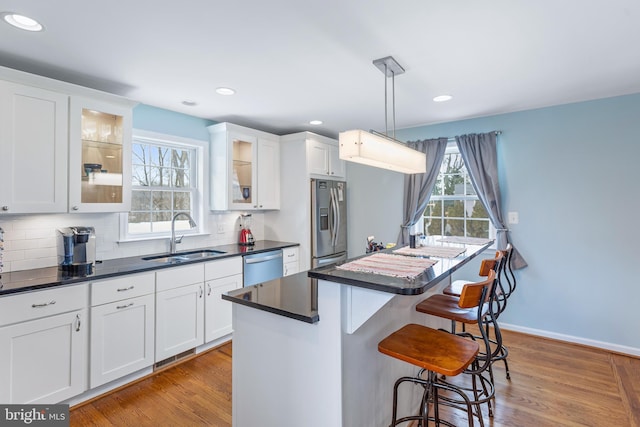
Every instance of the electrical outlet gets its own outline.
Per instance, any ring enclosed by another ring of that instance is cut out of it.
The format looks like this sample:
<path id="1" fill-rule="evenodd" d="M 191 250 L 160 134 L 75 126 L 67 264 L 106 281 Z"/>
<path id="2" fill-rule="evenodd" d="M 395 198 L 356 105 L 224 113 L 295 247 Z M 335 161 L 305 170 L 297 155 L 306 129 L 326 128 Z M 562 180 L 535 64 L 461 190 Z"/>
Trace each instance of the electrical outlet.
<path id="1" fill-rule="evenodd" d="M 225 229 L 224 224 L 218 224 L 217 227 L 217 233 L 219 233 L 220 234 L 225 232 Z"/>
<path id="2" fill-rule="evenodd" d="M 516 211 L 512 212 L 508 212 L 508 223 L 511 224 L 518 224 L 519 222 L 519 213 Z"/>

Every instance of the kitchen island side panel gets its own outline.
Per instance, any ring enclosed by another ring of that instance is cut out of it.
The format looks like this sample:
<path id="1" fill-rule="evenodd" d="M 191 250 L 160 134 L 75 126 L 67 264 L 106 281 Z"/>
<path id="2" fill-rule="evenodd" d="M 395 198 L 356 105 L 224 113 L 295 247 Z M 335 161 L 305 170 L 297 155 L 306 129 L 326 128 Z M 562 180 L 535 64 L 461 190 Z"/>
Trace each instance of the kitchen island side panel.
<path id="1" fill-rule="evenodd" d="M 340 292 L 340 284 L 331 283 L 318 289 L 318 306 L 322 308 L 322 317 L 318 323 L 310 324 L 238 304 L 233 304 L 233 427 L 285 427 L 289 426 L 322 427 L 342 425 L 342 386 Z"/>

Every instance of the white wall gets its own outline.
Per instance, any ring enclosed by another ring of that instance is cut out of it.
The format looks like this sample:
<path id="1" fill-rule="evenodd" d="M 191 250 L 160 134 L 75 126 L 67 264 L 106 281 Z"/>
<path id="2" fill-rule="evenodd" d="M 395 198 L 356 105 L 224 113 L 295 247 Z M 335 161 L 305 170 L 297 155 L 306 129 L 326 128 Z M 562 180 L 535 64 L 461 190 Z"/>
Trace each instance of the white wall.
<path id="1" fill-rule="evenodd" d="M 637 243 L 640 239 L 637 217 L 640 207 L 638 194 L 640 147 L 640 94 L 632 95 L 401 130 L 395 135 L 406 141 L 496 130 L 504 131 L 498 140 L 498 158 L 504 215 L 509 211 L 519 211 L 519 224 L 510 226 L 512 240 L 529 263 L 529 267 L 517 272 L 518 287 L 501 319 L 504 327 L 638 355 L 640 353 L 640 311 L 637 307 L 640 295 Z M 350 214 L 350 244 L 352 249 L 361 246 L 363 236 L 368 233 L 377 235 L 384 224 L 380 211 L 389 218 L 388 225 L 394 236 L 398 229 L 398 212 L 392 205 L 401 203 L 401 180 L 391 180 L 380 185 L 378 175 L 387 173 L 370 168 L 367 172 L 356 165 L 349 168 L 350 206 L 357 206 Z M 466 276 L 475 273 L 467 268 L 461 272 Z"/>
<path id="2" fill-rule="evenodd" d="M 397 172 L 373 168 L 368 166 L 347 162 L 347 171 L 348 181 L 347 185 L 348 237 L 348 254 L 350 258 L 364 254 L 366 249 L 366 240 L 368 236 L 375 236 L 374 241 L 378 243 L 396 243 L 402 221 L 402 211 L 404 175 Z"/>

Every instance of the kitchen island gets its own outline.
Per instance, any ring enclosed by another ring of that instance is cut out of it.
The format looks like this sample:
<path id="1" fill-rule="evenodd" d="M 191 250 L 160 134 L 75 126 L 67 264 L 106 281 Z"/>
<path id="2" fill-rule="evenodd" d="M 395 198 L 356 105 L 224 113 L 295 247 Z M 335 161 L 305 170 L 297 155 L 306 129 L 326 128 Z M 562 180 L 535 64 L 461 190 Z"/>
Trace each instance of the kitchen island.
<path id="1" fill-rule="evenodd" d="M 223 298 L 233 301 L 233 423 L 234 427 L 260 426 L 351 427 L 388 425 L 391 415 L 393 384 L 398 377 L 418 373 L 410 365 L 382 355 L 377 350 L 377 343 L 393 331 L 410 322 L 436 327 L 449 327 L 447 323 L 416 312 L 415 305 L 448 284 L 452 273 L 485 250 L 491 243 L 480 245 L 457 245 L 465 250 L 454 258 L 432 258 L 436 263 L 414 278 L 393 277 L 377 274 L 349 271 L 333 266 L 323 267 L 288 277 L 286 286 L 276 283 L 264 284 L 268 289 L 260 299 L 261 288 L 248 287 L 230 293 Z M 408 410 L 418 405 L 418 393 L 414 399 L 402 400 L 400 410 Z M 312 321 L 298 318 L 300 310 L 315 314 Z M 280 302 L 293 300 L 300 304 L 294 307 Z M 450 247 L 457 244 L 441 244 Z"/>

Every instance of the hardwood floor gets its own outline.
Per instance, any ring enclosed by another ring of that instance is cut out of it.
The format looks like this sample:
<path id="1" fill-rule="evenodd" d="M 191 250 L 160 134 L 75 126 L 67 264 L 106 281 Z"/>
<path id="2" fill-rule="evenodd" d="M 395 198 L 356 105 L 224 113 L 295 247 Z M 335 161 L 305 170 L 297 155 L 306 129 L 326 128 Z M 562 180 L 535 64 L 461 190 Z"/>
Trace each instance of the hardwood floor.
<path id="1" fill-rule="evenodd" d="M 231 426 L 231 369 L 232 346 L 228 343 L 181 364 L 167 369 L 152 377 L 143 380 L 126 388 L 79 407 L 72 409 L 70 415 L 71 426 L 208 426 Z"/>
<path id="2" fill-rule="evenodd" d="M 640 427 L 640 359 L 614 354 L 604 351 L 511 332 L 504 330 L 504 341 L 509 349 L 510 381 L 505 379 L 503 363 L 495 367 L 496 393 L 493 418 L 485 417 L 485 425 L 498 427 L 531 426 L 565 426 Z M 71 426 L 231 426 L 231 343 L 221 347 L 117 392 L 71 410 Z M 466 425 L 465 418 L 454 413 L 455 425 Z"/>

